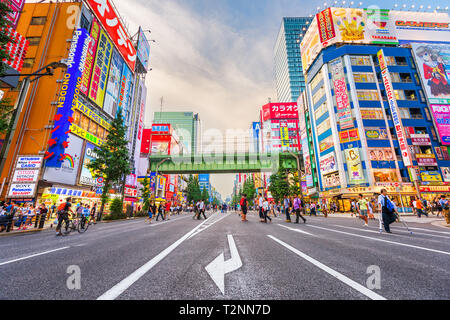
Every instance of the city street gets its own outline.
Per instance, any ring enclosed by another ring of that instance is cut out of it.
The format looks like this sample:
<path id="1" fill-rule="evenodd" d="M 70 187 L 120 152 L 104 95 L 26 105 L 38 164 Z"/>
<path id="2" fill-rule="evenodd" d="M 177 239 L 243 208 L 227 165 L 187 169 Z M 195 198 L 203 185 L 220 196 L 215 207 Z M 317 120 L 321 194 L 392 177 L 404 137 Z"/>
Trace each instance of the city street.
<path id="1" fill-rule="evenodd" d="M 399 222 L 392 225 L 393 234 L 378 233 L 378 221 L 370 221 L 367 229 L 359 219 L 342 217 L 307 217 L 307 224 L 286 223 L 282 217 L 275 218 L 272 223 L 260 223 L 255 211 L 248 215 L 249 222 L 242 223 L 237 212 L 219 213 L 208 212 L 208 220 L 193 220 L 191 214 L 176 216 L 165 222 L 154 222 L 150 225 L 143 219 L 98 224 L 89 228 L 85 234 L 73 233 L 66 237 L 56 237 L 53 229 L 39 233 L 0 237 L 0 275 L 3 280 L 0 290 L 0 299 L 16 300 L 45 299 L 93 300 L 98 299 L 183 300 L 349 300 L 450 299 L 450 230 L 422 222 L 408 222 L 412 235 Z M 379 267 L 379 288 L 368 288 L 369 279 Z M 79 271 L 79 288 L 74 278 L 74 269 Z"/>

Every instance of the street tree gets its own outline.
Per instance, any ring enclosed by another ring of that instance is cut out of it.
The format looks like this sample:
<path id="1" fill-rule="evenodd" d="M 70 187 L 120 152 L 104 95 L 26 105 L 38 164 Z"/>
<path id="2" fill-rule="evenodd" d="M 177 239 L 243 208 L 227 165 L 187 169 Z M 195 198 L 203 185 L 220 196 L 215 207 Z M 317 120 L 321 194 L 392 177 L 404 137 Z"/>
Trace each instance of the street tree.
<path id="1" fill-rule="evenodd" d="M 104 179 L 104 183 L 102 191 L 100 214 L 100 221 L 103 214 L 105 205 L 109 199 L 109 192 L 113 184 L 122 184 L 124 177 L 131 173 L 130 161 L 128 147 L 127 149 L 128 142 L 126 139 L 126 126 L 125 126 L 121 108 L 119 108 L 116 116 L 111 125 L 111 129 L 104 144 L 99 148 L 96 151 L 98 158 L 91 161 L 88 167 L 94 174 L 94 178 L 103 177 Z"/>
<path id="2" fill-rule="evenodd" d="M 189 203 L 193 202 L 195 203 L 200 200 L 202 196 L 198 178 L 191 175 L 190 176 L 187 185 L 186 194 L 187 192 L 187 199 Z"/>
<path id="3" fill-rule="evenodd" d="M 290 195 L 290 186 L 288 180 L 288 176 L 287 172 L 283 169 L 281 169 L 276 173 L 270 176 L 270 183 L 269 190 L 271 193 L 273 197 L 276 202 L 281 201 L 283 200 L 284 196 L 286 196 Z"/>
<path id="4" fill-rule="evenodd" d="M 142 197 L 144 201 L 143 206 L 143 212 L 148 212 L 148 211 L 150 204 L 150 182 L 147 175 L 144 179 L 142 182 L 142 187 L 140 190 L 142 193 Z"/>
<path id="5" fill-rule="evenodd" d="M 254 204 L 254 199 L 256 194 L 256 190 L 255 183 L 252 176 L 250 178 L 246 180 L 244 184 L 243 193 L 247 195 L 248 202 L 250 206 L 253 206 Z"/>

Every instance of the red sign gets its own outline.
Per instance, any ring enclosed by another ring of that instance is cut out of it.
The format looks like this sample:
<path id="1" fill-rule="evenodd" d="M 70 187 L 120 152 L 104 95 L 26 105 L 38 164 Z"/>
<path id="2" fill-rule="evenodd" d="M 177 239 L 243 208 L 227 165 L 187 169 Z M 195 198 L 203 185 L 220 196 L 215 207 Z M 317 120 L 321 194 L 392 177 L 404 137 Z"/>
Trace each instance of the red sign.
<path id="1" fill-rule="evenodd" d="M 109 0 L 87 0 L 89 5 L 104 28 L 129 67 L 134 73 L 136 60 L 136 51 L 119 18 Z"/>
<path id="2" fill-rule="evenodd" d="M 88 91 L 91 78 L 92 71 L 94 66 L 94 60 L 96 55 L 98 39 L 100 34 L 100 26 L 95 18 L 92 23 L 91 31 L 90 33 L 91 39 L 86 57 L 85 68 L 83 74 L 82 81 L 80 86 L 80 90 L 86 95 L 88 95 Z"/>
<path id="3" fill-rule="evenodd" d="M 8 58 L 2 61 L 12 68 L 19 72 L 21 72 L 23 66 L 24 60 L 28 50 L 29 45 L 29 41 L 23 36 L 13 29 L 9 28 L 5 32 L 7 37 L 10 37 L 12 41 L 6 44 L 6 53 L 8 56 Z"/>
<path id="4" fill-rule="evenodd" d="M 323 44 L 336 37 L 331 9 L 332 8 L 329 8 L 317 14 L 317 20 L 319 31 L 320 39 L 322 44 Z"/>
<path id="5" fill-rule="evenodd" d="M 431 140 L 429 136 L 427 135 L 419 135 L 411 134 L 412 145 L 417 146 L 431 146 Z"/>
<path id="6" fill-rule="evenodd" d="M 137 196 L 137 190 L 138 189 L 134 188 L 125 187 L 125 196 L 136 198 Z"/>
<path id="7" fill-rule="evenodd" d="M 417 161 L 419 166 L 438 166 L 435 156 L 432 154 L 416 154 Z"/>
<path id="8" fill-rule="evenodd" d="M 450 192 L 450 186 L 419 186 L 420 192 L 430 192 L 439 193 L 446 192 Z"/>
<path id="9" fill-rule="evenodd" d="M 278 119 L 298 119 L 299 117 L 298 108 L 297 103 L 271 103 L 263 106 L 263 121 L 267 121 L 269 119 L 275 120 Z"/>

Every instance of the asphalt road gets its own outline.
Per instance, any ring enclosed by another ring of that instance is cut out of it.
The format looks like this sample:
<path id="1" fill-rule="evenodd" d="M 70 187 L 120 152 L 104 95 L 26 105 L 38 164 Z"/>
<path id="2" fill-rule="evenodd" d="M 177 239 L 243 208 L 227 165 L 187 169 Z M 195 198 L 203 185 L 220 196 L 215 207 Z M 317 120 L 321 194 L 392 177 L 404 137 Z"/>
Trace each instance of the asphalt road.
<path id="1" fill-rule="evenodd" d="M 412 235 L 398 222 L 392 226 L 393 234 L 378 233 L 378 221 L 370 221 L 368 229 L 362 226 L 363 222 L 355 218 L 337 218 L 309 217 L 306 224 L 287 223 L 278 217 L 268 224 L 260 223 L 256 213 L 249 214 L 249 222 L 242 223 L 237 213 L 209 213 L 207 221 L 193 220 L 190 213 L 172 217 L 170 221 L 148 224 L 142 219 L 94 225 L 84 234 L 74 233 L 66 237 L 56 237 L 53 231 L 4 237 L 0 237 L 0 299 L 58 299 L 93 300 L 97 299 L 142 300 L 347 300 L 450 299 L 450 231 L 427 223 L 409 223 Z"/>

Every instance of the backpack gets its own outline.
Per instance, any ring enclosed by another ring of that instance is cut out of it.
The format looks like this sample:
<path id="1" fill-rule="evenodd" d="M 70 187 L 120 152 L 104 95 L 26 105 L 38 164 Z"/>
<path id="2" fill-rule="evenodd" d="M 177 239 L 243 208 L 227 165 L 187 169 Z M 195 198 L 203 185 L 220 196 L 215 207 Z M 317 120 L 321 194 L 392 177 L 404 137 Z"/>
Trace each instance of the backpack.
<path id="1" fill-rule="evenodd" d="M 383 198 L 385 199 L 385 203 L 383 207 L 384 208 L 386 208 L 386 213 L 391 214 L 393 214 L 395 209 L 394 205 L 390 199 L 386 196 Z"/>
<path id="2" fill-rule="evenodd" d="M 57 211 L 60 212 L 61 212 L 65 210 L 66 204 L 67 203 L 62 203 L 58 206 Z"/>

